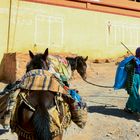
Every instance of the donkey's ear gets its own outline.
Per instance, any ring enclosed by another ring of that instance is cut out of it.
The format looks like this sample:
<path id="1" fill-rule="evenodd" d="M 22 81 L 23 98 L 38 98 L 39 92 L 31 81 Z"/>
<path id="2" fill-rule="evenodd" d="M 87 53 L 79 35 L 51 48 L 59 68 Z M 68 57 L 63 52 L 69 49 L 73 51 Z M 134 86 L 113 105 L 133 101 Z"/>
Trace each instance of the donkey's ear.
<path id="1" fill-rule="evenodd" d="M 33 59 L 34 58 L 34 54 L 29 50 L 29 54 L 31 59 Z"/>
<path id="2" fill-rule="evenodd" d="M 43 60 L 47 61 L 46 60 L 48 55 L 48 48 L 47 48 L 44 53 L 43 56 Z"/>
<path id="3" fill-rule="evenodd" d="M 83 60 L 87 61 L 88 57 L 87 55 L 86 58 Z"/>

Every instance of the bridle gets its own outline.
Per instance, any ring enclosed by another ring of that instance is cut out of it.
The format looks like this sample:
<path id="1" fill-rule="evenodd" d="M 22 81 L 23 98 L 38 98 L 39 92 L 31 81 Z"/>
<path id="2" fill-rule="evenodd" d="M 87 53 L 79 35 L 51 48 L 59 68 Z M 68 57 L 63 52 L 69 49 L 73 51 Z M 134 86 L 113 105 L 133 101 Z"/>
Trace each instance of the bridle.
<path id="1" fill-rule="evenodd" d="M 41 69 L 48 70 L 49 68 L 46 64 L 46 63 L 42 58 L 41 61 L 43 64 L 43 68 Z"/>
<path id="2" fill-rule="evenodd" d="M 76 59 L 75 65 L 75 69 L 77 69 L 77 67 L 78 57 L 74 58 Z"/>

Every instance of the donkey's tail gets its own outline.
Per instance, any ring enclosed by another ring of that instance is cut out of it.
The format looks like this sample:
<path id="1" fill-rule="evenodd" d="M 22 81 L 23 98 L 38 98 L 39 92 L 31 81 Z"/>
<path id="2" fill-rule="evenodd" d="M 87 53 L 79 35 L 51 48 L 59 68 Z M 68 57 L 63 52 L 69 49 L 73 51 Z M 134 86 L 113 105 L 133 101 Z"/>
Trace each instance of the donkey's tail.
<path id="1" fill-rule="evenodd" d="M 34 114 L 33 119 L 33 123 L 35 131 L 36 140 L 52 140 L 52 136 L 50 130 L 50 119 L 48 111 L 44 106 L 38 106 Z"/>

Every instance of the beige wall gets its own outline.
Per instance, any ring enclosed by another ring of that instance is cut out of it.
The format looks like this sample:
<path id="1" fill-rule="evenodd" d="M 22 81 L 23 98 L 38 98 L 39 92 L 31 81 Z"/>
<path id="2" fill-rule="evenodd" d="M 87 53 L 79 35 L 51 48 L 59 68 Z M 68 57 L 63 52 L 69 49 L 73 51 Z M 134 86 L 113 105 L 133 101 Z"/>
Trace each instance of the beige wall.
<path id="1" fill-rule="evenodd" d="M 8 11 L 8 1 L 7 0 L 3 1 L 5 0 L 0 0 L 0 61 L 2 58 L 5 51 L 6 53 L 7 38 L 7 33 L 8 31 L 7 32 L 8 24 L 8 13 L 7 15 Z"/>
<path id="2" fill-rule="evenodd" d="M 27 53 L 29 49 L 35 51 L 44 51 L 48 47 L 53 52 L 70 52 L 76 54 L 85 56 L 87 55 L 91 58 L 112 58 L 126 53 L 126 49 L 120 44 L 121 41 L 125 43 L 129 48 L 130 50 L 134 51 L 136 47 L 140 45 L 140 19 L 132 17 L 110 14 L 92 11 L 83 10 L 56 6 L 39 4 L 37 3 L 30 3 L 21 1 L 13 0 L 12 7 L 12 14 L 11 23 L 9 52 L 22 52 Z M 9 0 L 0 0 L 0 18 L 0 36 L 0 61 L 7 49 L 7 40 L 8 18 L 8 14 Z"/>

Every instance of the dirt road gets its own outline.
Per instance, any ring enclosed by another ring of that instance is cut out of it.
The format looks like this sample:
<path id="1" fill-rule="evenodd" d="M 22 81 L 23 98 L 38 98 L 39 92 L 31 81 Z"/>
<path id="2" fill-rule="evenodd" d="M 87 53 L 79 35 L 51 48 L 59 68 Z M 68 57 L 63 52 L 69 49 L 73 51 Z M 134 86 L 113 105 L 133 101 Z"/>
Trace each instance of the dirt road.
<path id="1" fill-rule="evenodd" d="M 63 140 L 78 140 L 76 139 L 83 140 L 140 140 L 140 122 L 137 121 L 137 117 L 135 115 L 124 112 L 123 109 L 127 100 L 128 96 L 125 90 L 114 91 L 114 89 L 112 88 L 103 88 L 94 86 L 84 82 L 78 75 L 76 72 L 75 77 L 76 78 L 72 80 L 71 86 L 74 88 L 78 89 L 80 93 L 86 101 L 88 106 L 88 120 L 86 125 L 84 129 L 82 129 L 78 128 L 75 124 L 72 124 L 70 128 L 67 129 L 64 135 Z M 88 62 L 88 78 L 87 80 L 94 83 L 102 85 L 113 86 L 114 82 L 114 78 L 116 69 L 116 65 L 113 63 L 108 63 L 98 64 Z M 13 135 L 9 133 L 5 133 L 7 134 L 0 135 L 0 140 L 5 139 L 12 140 L 16 140 L 16 135 Z"/>

